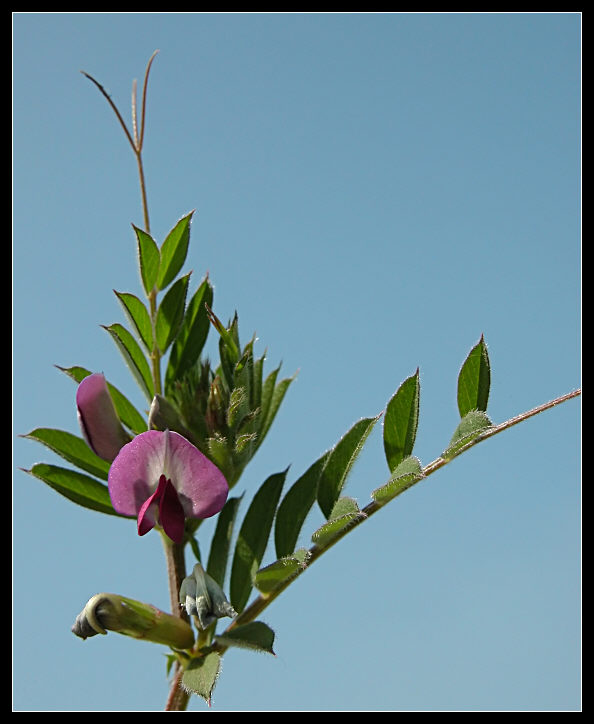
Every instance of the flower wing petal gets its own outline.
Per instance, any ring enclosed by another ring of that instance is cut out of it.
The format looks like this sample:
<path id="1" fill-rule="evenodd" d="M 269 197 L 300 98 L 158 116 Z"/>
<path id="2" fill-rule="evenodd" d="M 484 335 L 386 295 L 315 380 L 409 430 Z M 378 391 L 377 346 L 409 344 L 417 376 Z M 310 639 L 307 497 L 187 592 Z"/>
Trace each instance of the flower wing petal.
<path id="1" fill-rule="evenodd" d="M 181 435 L 174 432 L 168 432 L 169 438 L 169 455 L 167 475 L 171 480 L 177 491 L 187 517 L 208 518 L 220 512 L 227 499 L 229 488 L 223 473 L 201 452 Z"/>

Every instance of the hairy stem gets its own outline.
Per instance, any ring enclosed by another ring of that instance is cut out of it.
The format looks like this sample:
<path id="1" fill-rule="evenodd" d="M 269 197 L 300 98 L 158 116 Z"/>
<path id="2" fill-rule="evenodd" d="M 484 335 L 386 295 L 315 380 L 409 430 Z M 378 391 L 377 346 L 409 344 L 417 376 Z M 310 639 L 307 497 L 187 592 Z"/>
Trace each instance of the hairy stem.
<path id="1" fill-rule="evenodd" d="M 161 355 L 156 340 L 157 294 L 157 290 L 153 289 L 149 295 L 150 316 L 152 325 L 154 342 L 152 351 L 150 357 L 154 390 L 154 394 L 161 394 L 162 390 L 161 381 L 160 362 Z"/>
<path id="2" fill-rule="evenodd" d="M 165 711 L 185 711 L 189 701 L 190 693 L 184 689 L 181 683 L 183 673 L 183 669 L 179 664 L 176 664 L 176 669 L 165 708 Z"/>
<path id="3" fill-rule="evenodd" d="M 186 571 L 184 551 L 184 544 L 173 543 L 163 532 L 162 537 L 166 561 L 170 598 L 171 613 L 189 622 L 189 618 L 185 609 L 179 605 L 179 591 L 183 580 L 186 576 Z M 183 711 L 188 707 L 189 695 L 181 685 L 181 679 L 183 672 L 183 667 L 177 662 L 175 666 L 174 674 L 165 708 L 166 711 Z"/>

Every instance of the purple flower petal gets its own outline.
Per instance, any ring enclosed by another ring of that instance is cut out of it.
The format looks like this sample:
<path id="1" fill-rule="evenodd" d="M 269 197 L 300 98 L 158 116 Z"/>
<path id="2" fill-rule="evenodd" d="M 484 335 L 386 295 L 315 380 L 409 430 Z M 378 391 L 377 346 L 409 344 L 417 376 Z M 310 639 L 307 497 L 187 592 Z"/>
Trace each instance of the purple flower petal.
<path id="1" fill-rule="evenodd" d="M 185 517 L 204 518 L 214 515 L 222 509 L 228 494 L 228 485 L 221 471 L 196 448 L 177 432 L 150 430 L 137 436 L 122 448 L 110 468 L 108 482 L 110 497 L 115 510 L 121 514 L 138 516 L 138 533 L 142 535 L 156 525 L 158 503 L 158 521 L 170 538 L 180 541 L 183 537 L 183 525 Z"/>
<path id="2" fill-rule="evenodd" d="M 149 532 L 155 525 L 157 521 L 156 516 L 158 509 L 158 505 L 159 501 L 162 496 L 167 480 L 163 474 L 160 478 L 159 483 L 154 493 L 147 498 L 140 508 L 137 521 L 138 530 L 138 534 L 142 536 Z"/>
<path id="3" fill-rule="evenodd" d="M 157 504 L 159 521 L 165 532 L 173 541 L 179 543 L 183 542 L 185 518 L 184 511 L 176 491 L 171 482 L 165 475 L 161 475 L 156 490 L 142 505 L 138 514 L 138 532 L 141 537 L 150 531 L 156 524 L 156 518 Z"/>
<path id="4" fill-rule="evenodd" d="M 84 439 L 92 450 L 100 457 L 109 462 L 113 461 L 121 449 L 130 439 L 121 424 L 117 415 L 103 375 L 99 373 L 95 373 L 83 378 L 77 389 L 76 400 L 79 422 Z"/>
<path id="5" fill-rule="evenodd" d="M 223 473 L 203 454 L 180 434 L 166 431 L 164 435 L 169 435 L 169 446 L 168 467 L 165 473 L 172 482 L 177 491 L 187 517 L 204 519 L 219 513 L 227 499 L 229 488 Z"/>
<path id="6" fill-rule="evenodd" d="M 159 507 L 159 519 L 163 529 L 170 539 L 177 543 L 182 543 L 184 535 L 185 525 L 185 514 L 177 493 L 170 480 L 167 479 L 161 497 Z"/>

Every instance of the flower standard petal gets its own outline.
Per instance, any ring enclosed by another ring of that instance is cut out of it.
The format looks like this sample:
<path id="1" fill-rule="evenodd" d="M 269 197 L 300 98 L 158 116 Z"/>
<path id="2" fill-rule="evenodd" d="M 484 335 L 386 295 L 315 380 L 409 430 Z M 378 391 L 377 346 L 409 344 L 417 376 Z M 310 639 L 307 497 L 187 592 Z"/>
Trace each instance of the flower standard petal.
<path id="1" fill-rule="evenodd" d="M 161 476 L 164 472 L 163 466 L 165 454 L 165 440 L 162 432 L 151 430 L 137 436 L 130 442 L 122 448 L 110 467 L 108 479 L 108 486 L 111 500 L 115 510 L 121 514 L 137 516 L 143 504 L 156 490 Z"/>
<path id="2" fill-rule="evenodd" d="M 76 401 L 79 422 L 84 439 L 92 450 L 100 457 L 109 462 L 113 461 L 122 447 L 129 442 L 130 438 L 121 424 L 115 410 L 111 396 L 108 390 L 104 375 L 100 373 L 94 373 L 84 378 L 77 388 Z"/>
<path id="3" fill-rule="evenodd" d="M 182 436 L 174 432 L 169 432 L 169 455 L 167 476 L 172 482 L 177 491 L 187 517 L 204 519 L 219 513 L 227 499 L 229 489 L 226 479 L 218 467 Z"/>
<path id="4" fill-rule="evenodd" d="M 185 517 L 206 518 L 220 512 L 227 498 L 229 486 L 220 470 L 196 448 L 176 432 L 150 430 L 137 436 L 122 448 L 109 469 L 108 486 L 112 503 L 116 511 L 125 515 L 138 516 L 138 532 L 142 536 L 158 523 L 172 540 L 180 543 L 183 539 Z"/>

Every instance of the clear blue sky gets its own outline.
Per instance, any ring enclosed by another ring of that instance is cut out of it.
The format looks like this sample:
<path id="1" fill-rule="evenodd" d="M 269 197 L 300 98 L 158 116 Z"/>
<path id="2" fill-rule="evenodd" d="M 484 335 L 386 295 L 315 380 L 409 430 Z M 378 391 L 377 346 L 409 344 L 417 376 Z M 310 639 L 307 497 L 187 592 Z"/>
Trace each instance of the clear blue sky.
<path id="1" fill-rule="evenodd" d="M 94 74 L 128 117 L 132 78 L 141 79 L 150 54 L 159 47 L 150 82 L 145 158 L 152 231 L 159 243 L 179 217 L 196 208 L 187 268 L 197 281 L 207 270 L 215 286 L 215 312 L 226 321 L 237 308 L 244 341 L 257 331 L 257 350 L 288 375 L 300 370 L 273 429 L 239 484 L 249 500 L 264 478 L 291 465 L 287 487 L 360 417 L 378 414 L 400 383 L 420 366 L 421 408 L 416 454 L 427 464 L 444 450 L 457 423 L 456 380 L 461 362 L 483 333 L 489 346 L 493 377 L 489 413 L 496 423 L 580 386 L 581 17 L 576 14 L 30 14 L 13 16 L 13 225 L 13 471 L 13 707 L 18 710 L 162 710 L 167 692 L 164 649 L 110 634 L 81 642 L 69 629 L 88 598 L 100 591 L 115 592 L 168 608 L 168 596 L 159 535 L 138 539 L 133 525 L 76 507 L 20 470 L 38 461 L 58 462 L 45 448 L 16 436 L 43 425 L 77 432 L 73 383 L 53 366 L 81 365 L 103 373 L 141 407 L 141 396 L 102 324 L 124 321 L 112 289 L 141 294 L 131 223 L 143 225 L 134 157 L 107 103 L 78 70 Z M 325 555 L 261 616 L 277 631 L 276 658 L 236 651 L 227 656 L 213 700 L 214 710 L 577 710 L 581 708 L 580 505 L 580 401 L 573 400 L 483 443 L 392 503 Z M 378 425 L 345 490 L 363 505 L 387 476 Z M 305 525 L 301 545 L 322 521 L 315 511 Z M 190 709 L 206 709 L 197 698 Z"/>

